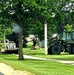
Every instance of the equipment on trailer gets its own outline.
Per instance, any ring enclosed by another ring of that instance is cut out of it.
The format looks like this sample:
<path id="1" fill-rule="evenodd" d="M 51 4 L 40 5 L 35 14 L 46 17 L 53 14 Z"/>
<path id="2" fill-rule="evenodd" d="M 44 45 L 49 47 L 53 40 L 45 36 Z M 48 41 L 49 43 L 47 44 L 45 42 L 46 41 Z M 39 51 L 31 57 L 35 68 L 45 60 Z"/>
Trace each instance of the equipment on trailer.
<path id="1" fill-rule="evenodd" d="M 65 52 L 69 52 L 69 54 L 74 54 L 74 32 L 63 32 L 63 33 L 59 39 L 59 35 L 53 35 L 55 36 L 51 38 L 51 36 L 49 40 L 48 54 L 59 54 L 64 51 Z"/>

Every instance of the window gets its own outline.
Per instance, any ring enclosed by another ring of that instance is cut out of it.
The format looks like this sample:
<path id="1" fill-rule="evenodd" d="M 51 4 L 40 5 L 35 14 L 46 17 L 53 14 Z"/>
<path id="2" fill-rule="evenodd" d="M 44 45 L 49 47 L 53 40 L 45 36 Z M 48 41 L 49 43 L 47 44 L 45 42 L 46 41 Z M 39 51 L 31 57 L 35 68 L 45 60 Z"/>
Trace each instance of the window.
<path id="1" fill-rule="evenodd" d="M 67 33 L 67 40 L 71 40 L 71 33 Z"/>
<path id="2" fill-rule="evenodd" d="M 72 40 L 74 40 L 74 32 L 72 32 Z"/>

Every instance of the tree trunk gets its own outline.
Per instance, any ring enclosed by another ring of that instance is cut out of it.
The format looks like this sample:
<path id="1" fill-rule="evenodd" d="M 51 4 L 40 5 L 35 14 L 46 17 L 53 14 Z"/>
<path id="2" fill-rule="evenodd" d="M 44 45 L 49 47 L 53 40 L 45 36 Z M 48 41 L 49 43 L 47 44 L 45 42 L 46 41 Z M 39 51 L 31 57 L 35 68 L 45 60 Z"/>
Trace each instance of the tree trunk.
<path id="1" fill-rule="evenodd" d="M 19 37 L 19 52 L 18 50 L 19 56 L 19 60 L 24 60 L 23 53 L 23 49 L 22 51 L 23 45 L 23 40 L 22 42 L 23 38 L 22 40 L 23 33 L 22 26 L 22 22 L 19 23 L 20 28 Z"/>

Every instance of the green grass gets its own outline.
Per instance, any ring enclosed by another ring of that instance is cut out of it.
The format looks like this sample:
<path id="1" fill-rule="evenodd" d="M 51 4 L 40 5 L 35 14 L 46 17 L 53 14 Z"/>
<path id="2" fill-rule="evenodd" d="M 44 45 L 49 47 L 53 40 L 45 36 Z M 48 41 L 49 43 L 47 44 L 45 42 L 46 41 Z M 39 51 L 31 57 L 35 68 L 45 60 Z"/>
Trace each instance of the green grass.
<path id="1" fill-rule="evenodd" d="M 74 54 L 65 53 L 63 52 L 59 55 L 45 55 L 44 52 L 44 48 L 41 48 L 37 50 L 31 50 L 32 43 L 30 42 L 29 41 L 27 48 L 24 48 L 23 50 L 24 54 L 35 56 L 39 57 L 48 58 L 55 59 L 68 60 L 73 60 L 74 62 Z"/>
<path id="2" fill-rule="evenodd" d="M 38 50 L 30 50 L 30 48 L 24 48 L 23 50 L 24 54 L 30 55 L 38 57 L 47 58 L 55 59 L 64 60 L 69 60 L 74 61 L 74 54 L 65 53 L 63 52 L 59 55 L 45 55 L 44 53 L 44 49 L 42 48 Z"/>
<path id="3" fill-rule="evenodd" d="M 35 60 L 28 59 L 22 60 L 16 60 L 19 58 L 13 55 L 5 54 L 0 54 L 0 62 L 3 62 L 9 65 L 10 65 L 15 69 L 22 70 L 26 70 L 31 72 L 37 75 L 74 75 L 74 66 L 71 65 L 58 63 L 49 61 Z"/>
<path id="4" fill-rule="evenodd" d="M 50 61 L 36 60 L 30 59 L 18 60 L 18 57 L 12 54 L 0 54 L 0 62 L 2 62 L 6 64 L 11 65 L 14 69 L 19 70 L 26 70 L 30 72 L 35 74 L 36 75 L 74 75 L 74 66 L 72 65 L 59 63 Z M 41 57 L 46 58 L 59 59 L 70 60 L 74 60 L 74 55 L 70 55 L 67 53 L 63 53 L 59 55 L 46 55 L 44 54 L 44 50 L 45 49 L 41 48 L 38 50 L 31 50 L 32 43 L 31 45 L 31 43 L 27 43 L 30 45 L 26 46 L 28 47 L 23 49 L 24 54 L 30 55 L 33 56 Z"/>

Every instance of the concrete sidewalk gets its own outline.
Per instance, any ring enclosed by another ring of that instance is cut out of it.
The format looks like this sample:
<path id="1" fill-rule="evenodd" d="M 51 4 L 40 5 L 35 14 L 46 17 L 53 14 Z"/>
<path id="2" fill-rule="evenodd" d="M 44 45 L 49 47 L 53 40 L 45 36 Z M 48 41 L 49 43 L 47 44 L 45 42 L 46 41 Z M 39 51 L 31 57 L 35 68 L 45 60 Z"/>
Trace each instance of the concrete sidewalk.
<path id="1" fill-rule="evenodd" d="M 74 61 L 64 60 L 62 60 L 52 59 L 52 61 L 59 62 L 60 63 L 69 64 L 74 65 Z"/>
<path id="2" fill-rule="evenodd" d="M 51 60 L 52 61 L 61 63 L 74 65 L 74 61 L 64 60 L 52 59 L 44 58 L 36 57 L 28 55 L 24 55 L 23 54 L 24 58 L 28 59 L 32 59 L 41 60 L 49 60 L 47 61 Z M 18 55 L 17 54 L 17 56 L 18 56 Z"/>

